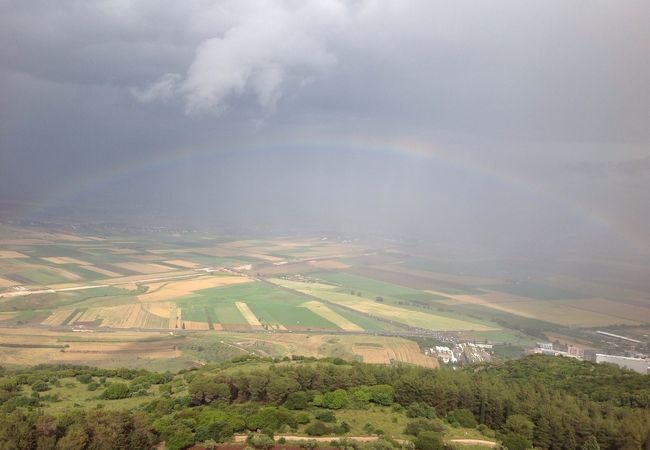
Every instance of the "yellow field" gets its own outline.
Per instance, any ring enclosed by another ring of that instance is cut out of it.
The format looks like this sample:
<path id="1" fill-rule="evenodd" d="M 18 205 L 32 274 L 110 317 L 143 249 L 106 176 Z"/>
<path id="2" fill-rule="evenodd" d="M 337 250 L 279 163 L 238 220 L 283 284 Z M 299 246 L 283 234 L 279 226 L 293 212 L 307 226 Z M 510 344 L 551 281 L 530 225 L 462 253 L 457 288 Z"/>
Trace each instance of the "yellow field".
<path id="1" fill-rule="evenodd" d="M 177 266 L 191 269 L 200 267 L 201 266 L 197 263 L 196 263 L 189 261 L 178 259 L 172 259 L 174 260 L 169 260 L 163 261 L 166 263 Z"/>
<path id="2" fill-rule="evenodd" d="M 4 250 L 0 250 L 0 259 L 4 259 L 23 258 L 28 258 L 28 256 L 18 252 L 14 251 Z"/>
<path id="3" fill-rule="evenodd" d="M 160 302 L 158 303 L 150 303 L 142 306 L 147 309 L 149 313 L 168 319 L 172 317 L 172 313 L 176 306 L 170 303 L 164 303 Z"/>
<path id="4" fill-rule="evenodd" d="M 175 281 L 178 279 L 189 279 L 197 276 L 196 271 L 180 270 L 162 274 L 150 275 L 148 276 L 144 274 L 124 276 L 122 276 L 105 281 L 102 283 L 114 286 L 119 286 L 130 285 L 134 283 L 146 283 L 163 282 L 167 280 L 171 281 Z M 58 284 L 56 287 L 60 287 Z"/>
<path id="5" fill-rule="evenodd" d="M 434 358 L 428 357 L 420 352 L 417 344 L 408 341 L 397 345 L 393 343 L 379 347 L 375 346 L 378 344 L 369 345 L 362 343 L 353 344 L 352 351 L 363 358 L 363 362 L 377 364 L 388 364 L 392 362 L 404 362 L 416 365 L 433 368 L 437 367 L 437 362 Z"/>
<path id="6" fill-rule="evenodd" d="M 313 260 L 308 262 L 309 265 L 317 268 L 326 269 L 345 269 L 351 267 L 349 265 L 336 260 Z"/>
<path id="7" fill-rule="evenodd" d="M 157 255 L 153 254 L 137 254 L 129 256 L 130 259 L 135 259 L 140 261 L 151 262 L 159 262 L 161 258 Z"/>
<path id="8" fill-rule="evenodd" d="M 202 322 L 188 321 L 184 321 L 183 319 L 182 324 L 186 330 L 206 330 L 210 329 L 208 323 Z"/>
<path id="9" fill-rule="evenodd" d="M 3 278 L 0 277 L 0 288 L 2 288 L 14 286 L 18 284 L 17 282 Z"/>
<path id="10" fill-rule="evenodd" d="M 59 274 L 59 275 L 72 281 L 77 281 L 82 279 L 83 278 L 76 274 L 60 268 L 58 267 L 47 267 L 48 270 L 55 273 Z"/>
<path id="11" fill-rule="evenodd" d="M 81 322 L 101 320 L 100 326 L 111 328 L 168 328 L 171 309 L 170 305 L 164 304 L 153 310 L 148 309 L 150 305 L 134 304 L 109 307 L 104 307 L 90 308 L 80 315 L 76 320 Z"/>
<path id="12" fill-rule="evenodd" d="M 75 258 L 69 257 L 43 257 L 40 259 L 56 264 L 75 264 L 85 266 L 90 265 L 90 263 Z"/>
<path id="13" fill-rule="evenodd" d="M 60 310 L 56 311 L 44 320 L 40 323 L 44 325 L 58 326 L 62 324 L 70 315 L 74 310 L 66 309 L 68 310 Z"/>
<path id="14" fill-rule="evenodd" d="M 101 268 L 91 265 L 84 265 L 83 268 L 106 276 L 109 277 L 119 277 L 122 275 L 106 269 Z"/>
<path id="15" fill-rule="evenodd" d="M 235 304 L 238 309 L 247 322 L 254 328 L 261 328 L 262 325 L 254 314 L 250 309 L 246 303 L 240 302 L 235 302 Z"/>
<path id="16" fill-rule="evenodd" d="M 160 359 L 179 358 L 181 354 L 174 342 L 166 339 L 170 336 L 158 333 L 140 332 L 92 333 L 55 332 L 41 329 L 21 328 L 19 329 L 0 329 L 0 344 L 9 344 L 17 347 L 3 347 L 0 351 L 0 363 L 5 364 L 30 365 L 46 363 L 54 364 L 61 363 L 88 364 L 88 361 L 101 366 L 118 367 L 126 365 L 146 366 L 152 360 Z M 72 339 L 84 336 L 85 340 Z M 38 346 L 51 346 L 42 349 Z"/>
<path id="17" fill-rule="evenodd" d="M 137 253 L 137 251 L 132 249 L 127 248 L 115 247 L 108 248 L 108 250 L 112 253 L 116 254 L 125 255 Z"/>
<path id="18" fill-rule="evenodd" d="M 186 296 L 196 291 L 216 287 L 249 282 L 249 278 L 241 276 L 203 276 L 195 278 L 175 281 L 153 283 L 147 283 L 150 292 L 138 296 L 138 299 L 143 302 L 154 302 L 174 299 Z"/>
<path id="19" fill-rule="evenodd" d="M 281 261 L 283 258 L 254 251 L 252 252 L 232 244 L 237 244 L 235 243 L 224 244 L 224 247 L 208 247 L 196 249 L 194 251 L 201 254 L 218 257 L 235 257 L 244 255 L 266 261 L 272 262 Z"/>
<path id="20" fill-rule="evenodd" d="M 317 301 L 310 301 L 302 304 L 301 306 L 308 308 L 313 312 L 338 326 L 342 329 L 348 331 L 363 331 L 363 328 L 355 324 L 331 309 L 322 303 Z"/>
<path id="21" fill-rule="evenodd" d="M 161 265 L 149 263 L 127 262 L 119 262 L 114 264 L 115 266 L 141 273 L 142 274 L 151 274 L 171 271 L 173 269 L 169 267 Z"/>
<path id="22" fill-rule="evenodd" d="M 261 341 L 274 346 L 279 354 L 324 357 L 340 356 L 347 353 L 350 357 L 357 356 L 362 358 L 364 362 L 379 364 L 387 364 L 393 362 L 401 362 L 426 367 L 438 368 L 438 361 L 434 358 L 428 357 L 421 353 L 416 343 L 399 337 L 359 335 L 343 335 L 335 337 L 331 335 L 277 334 L 268 339 L 258 335 L 248 334 L 237 334 L 238 343 Z"/>
<path id="23" fill-rule="evenodd" d="M 193 252 L 198 253 L 204 255 L 218 257 L 232 257 L 241 256 L 242 254 L 241 250 L 231 248 L 223 247 L 203 247 L 201 248 L 197 248 L 192 250 Z"/>

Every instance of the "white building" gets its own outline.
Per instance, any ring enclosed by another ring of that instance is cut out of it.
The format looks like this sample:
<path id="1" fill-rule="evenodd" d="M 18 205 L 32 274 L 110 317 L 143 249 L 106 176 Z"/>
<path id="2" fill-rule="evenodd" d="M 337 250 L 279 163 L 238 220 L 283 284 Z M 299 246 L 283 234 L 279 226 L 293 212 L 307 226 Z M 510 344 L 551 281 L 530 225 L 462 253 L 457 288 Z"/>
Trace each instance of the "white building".
<path id="1" fill-rule="evenodd" d="M 435 346 L 435 352 L 437 356 L 443 363 L 447 364 L 451 362 L 455 363 L 457 360 L 452 351 L 449 347 L 443 346 Z"/>
<path id="2" fill-rule="evenodd" d="M 607 363 L 616 365 L 620 367 L 632 370 L 639 373 L 646 374 L 648 373 L 648 362 L 646 359 L 638 358 L 633 358 L 620 356 L 600 354 L 596 354 L 596 363 Z"/>

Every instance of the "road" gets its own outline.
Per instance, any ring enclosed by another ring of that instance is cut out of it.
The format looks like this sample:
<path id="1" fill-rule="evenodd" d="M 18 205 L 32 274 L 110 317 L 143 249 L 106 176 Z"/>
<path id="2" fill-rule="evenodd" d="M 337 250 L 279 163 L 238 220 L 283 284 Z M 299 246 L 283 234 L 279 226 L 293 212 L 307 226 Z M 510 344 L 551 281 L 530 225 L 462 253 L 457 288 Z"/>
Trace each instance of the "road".
<path id="1" fill-rule="evenodd" d="M 309 436 L 287 435 L 281 434 L 283 435 L 276 435 L 274 440 L 278 441 L 281 437 L 288 441 L 305 441 L 310 440 L 318 442 L 325 442 L 329 443 L 333 440 L 346 439 L 361 442 L 373 442 L 378 440 L 379 436 L 327 436 L 315 437 Z M 484 446 L 488 448 L 496 448 L 497 442 L 477 439 L 452 439 L 446 442 L 464 445 L 473 445 Z M 234 435 L 234 442 L 242 443 L 246 441 L 247 435 L 240 434 L 238 435 Z M 406 440 L 398 439 L 394 440 L 400 444 L 406 442 Z"/>

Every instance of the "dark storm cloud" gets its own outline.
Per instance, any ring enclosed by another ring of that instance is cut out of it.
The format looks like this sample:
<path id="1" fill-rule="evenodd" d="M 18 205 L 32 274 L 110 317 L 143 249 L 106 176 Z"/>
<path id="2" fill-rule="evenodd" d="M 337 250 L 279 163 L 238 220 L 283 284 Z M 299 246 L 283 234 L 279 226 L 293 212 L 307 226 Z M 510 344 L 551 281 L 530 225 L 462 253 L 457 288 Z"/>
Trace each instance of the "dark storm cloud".
<path id="1" fill-rule="evenodd" d="M 395 171 L 396 164 L 367 153 L 352 173 L 343 168 L 345 148 L 333 148 L 327 157 L 310 155 L 301 158 L 289 151 L 275 153 L 272 175 L 247 176 L 245 167 L 262 157 L 242 153 L 237 171 L 223 174 L 219 158 L 208 162 L 222 178 L 247 180 L 237 191 L 203 173 L 207 168 L 198 164 L 139 174 L 138 189 L 153 198 L 163 191 L 191 213 L 199 198 L 221 186 L 219 204 L 197 216 L 217 216 L 216 211 L 234 211 L 240 199 L 259 217 L 270 217 L 269 198 L 290 197 L 291 208 L 278 202 L 273 211 L 279 216 L 305 215 L 317 223 L 326 212 L 312 207 L 314 198 L 330 207 L 330 223 L 344 223 L 361 204 L 369 219 L 355 221 L 391 224 L 426 231 L 444 217 L 449 229 L 463 229 L 465 235 L 495 240 L 501 230 L 517 229 L 525 237 L 533 232 L 552 242 L 568 229 L 566 236 L 590 235 L 579 228 L 582 213 L 570 213 L 571 204 L 624 230 L 634 230 L 635 242 L 650 241 L 644 225 L 650 222 L 650 211 L 643 191 L 650 187 L 645 168 L 650 150 L 650 5 L 646 2 L 542 2 L 334 1 L 121 1 L 0 1 L 0 188 L 3 199 L 47 200 L 52 192 L 76 178 L 195 147 L 233 148 L 268 142 L 312 140 L 344 144 L 352 136 L 388 142 L 416 141 L 425 147 L 443 147 L 459 157 L 455 165 L 433 160 L 409 170 Z M 625 177 L 596 176 L 599 170 L 616 171 Z M 329 166 L 329 171 L 314 173 L 314 164 Z M 486 172 L 459 169 L 465 162 Z M 518 181 L 503 185 L 499 173 Z M 478 211 L 486 220 L 478 225 L 475 218 Z M 458 182 L 447 175 L 455 169 Z M 311 175 L 321 184 L 309 184 Z M 389 211 L 398 208 L 400 219 Z"/>

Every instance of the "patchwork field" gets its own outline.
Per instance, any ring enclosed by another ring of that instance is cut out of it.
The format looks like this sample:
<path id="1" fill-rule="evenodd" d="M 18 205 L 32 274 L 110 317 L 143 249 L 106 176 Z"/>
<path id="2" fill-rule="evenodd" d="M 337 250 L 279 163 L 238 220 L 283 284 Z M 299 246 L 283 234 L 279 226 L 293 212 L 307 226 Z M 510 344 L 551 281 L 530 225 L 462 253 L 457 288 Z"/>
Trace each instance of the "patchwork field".
<path id="1" fill-rule="evenodd" d="M 167 231 L 147 232 L 79 232 L 0 226 L 0 332 L 6 332 L 4 347 L 0 341 L 0 364 L 27 364 L 29 360 L 60 361 L 82 361 L 86 359 L 109 365 L 111 361 L 162 360 L 163 356 L 190 365 L 239 354 L 337 356 L 379 363 L 398 361 L 422 365 L 434 364 L 420 352 L 414 341 L 385 335 L 479 340 L 508 345 L 527 346 L 539 339 L 555 337 L 562 342 L 582 343 L 585 348 L 595 348 L 587 336 L 602 327 L 640 330 L 650 328 L 650 300 L 645 289 L 624 276 L 629 271 L 638 277 L 646 268 L 609 262 L 595 270 L 596 261 L 577 262 L 562 273 L 537 275 L 536 269 L 528 269 L 525 261 L 451 260 L 422 255 L 419 248 L 382 240 L 365 242 L 327 237 L 260 239 Z M 183 348 L 151 347 L 152 353 L 139 355 L 130 339 L 135 336 L 157 339 L 170 333 L 184 336 Z M 10 331 L 20 337 L 22 330 L 33 330 L 24 348 L 19 339 L 9 338 Z M 52 337 L 75 336 L 72 351 Z M 35 337 L 41 332 L 48 337 L 44 342 Z M 599 277 L 582 276 L 593 270 Z"/>

